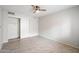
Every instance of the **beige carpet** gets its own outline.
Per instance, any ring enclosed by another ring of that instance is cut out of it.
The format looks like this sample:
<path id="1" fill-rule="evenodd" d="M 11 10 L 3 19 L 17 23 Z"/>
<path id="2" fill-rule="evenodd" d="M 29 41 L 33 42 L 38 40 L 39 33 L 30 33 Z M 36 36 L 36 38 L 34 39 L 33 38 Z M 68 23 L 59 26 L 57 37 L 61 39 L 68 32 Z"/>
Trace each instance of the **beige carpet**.
<path id="1" fill-rule="evenodd" d="M 37 36 L 38 37 L 34 37 L 22 39 L 19 40 L 19 39 L 10 40 L 8 43 L 3 44 L 2 50 L 0 52 L 3 53 L 76 53 L 77 52 L 78 54 L 79 50 L 79 49 L 74 48 L 70 46 L 63 44 L 60 43 L 55 41 L 51 40 L 41 37 Z"/>

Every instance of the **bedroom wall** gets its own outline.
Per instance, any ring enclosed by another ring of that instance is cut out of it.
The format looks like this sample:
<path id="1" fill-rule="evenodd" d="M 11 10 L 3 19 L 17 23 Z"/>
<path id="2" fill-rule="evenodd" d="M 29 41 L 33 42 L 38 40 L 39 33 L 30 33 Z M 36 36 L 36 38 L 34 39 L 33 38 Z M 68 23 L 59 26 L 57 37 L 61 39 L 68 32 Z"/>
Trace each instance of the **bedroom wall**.
<path id="1" fill-rule="evenodd" d="M 0 7 L 0 47 L 1 49 L 1 45 L 2 37 L 2 9 Z"/>
<path id="2" fill-rule="evenodd" d="M 2 42 L 8 42 L 8 37 L 7 36 L 8 28 L 7 30 L 8 26 L 7 28 L 8 24 L 7 26 L 8 20 L 8 11 L 3 9 L 2 10 Z"/>
<path id="3" fill-rule="evenodd" d="M 60 42 L 64 44 L 66 44 L 74 47 L 79 48 L 79 7 L 75 7 L 71 8 L 57 12 L 58 13 L 51 14 L 40 18 L 40 25 L 39 23 L 40 27 L 40 36 L 42 36 L 46 38 Z"/>
<path id="4" fill-rule="evenodd" d="M 33 36 L 37 36 L 38 34 L 38 21 L 39 19 L 35 17 L 26 15 L 27 14 L 17 13 L 16 11 L 15 15 L 9 15 L 7 16 L 13 17 L 20 18 L 20 23 L 21 21 L 20 25 L 21 27 L 20 28 L 21 34 L 20 32 L 21 36 L 19 37 L 23 38 L 32 37 Z"/>
<path id="5" fill-rule="evenodd" d="M 30 16 L 29 14 L 29 16 L 25 14 L 21 13 L 15 12 L 15 15 L 8 15 L 9 17 L 13 17 L 20 18 L 20 23 L 21 21 L 20 25 L 21 27 L 20 28 L 21 34 L 20 32 L 21 36 L 19 37 L 23 38 L 32 37 L 33 36 L 37 36 L 38 34 L 38 21 L 39 19 L 33 16 Z"/>
<path id="6" fill-rule="evenodd" d="M 22 35 L 20 36 L 21 38 L 27 38 L 27 37 L 37 36 L 38 35 L 38 21 L 39 19 L 33 16 L 27 15 L 26 14 L 22 14 L 22 13 L 15 12 L 15 15 L 10 15 L 8 14 L 8 10 L 4 9 L 1 8 L 2 10 L 0 10 L 0 18 L 2 18 L 2 19 L 0 19 L 1 22 L 0 23 L 2 23 L 2 31 L 1 32 L 3 33 L 1 35 L 2 35 L 2 40 L 1 43 L 5 43 L 5 42 L 8 42 L 8 36 L 7 36 L 7 33 L 8 33 L 8 27 L 7 26 L 8 26 L 8 17 L 16 17 L 16 18 L 20 18 L 21 21 L 20 21 L 21 23 L 20 23 L 21 27 L 20 27 L 21 33 L 20 34 Z M 0 37 L 1 38 L 1 36 Z M 2 20 L 2 21 L 1 20 Z M 1 24 L 0 24 L 1 25 Z M 1 40 L 1 39 L 0 40 Z M 1 45 L 1 44 L 0 45 Z"/>
<path id="7" fill-rule="evenodd" d="M 1 8 L 0 9 L 0 23 L 1 27 L 0 28 L 1 32 L 0 33 L 1 34 L 0 37 L 0 49 L 2 46 L 3 42 L 8 42 L 7 35 L 7 23 L 8 15 L 7 11 Z"/>
<path id="8" fill-rule="evenodd" d="M 37 36 L 38 35 L 38 18 L 32 17 L 31 16 L 26 17 L 25 19 L 21 20 L 21 38 L 27 38 L 27 37 Z M 25 20 L 26 19 L 26 20 Z"/>
<path id="9" fill-rule="evenodd" d="M 0 42 L 1 40 L 1 35 L 2 23 L 2 18 L 1 15 L 2 17 L 1 11 L 1 7 L 0 9 Z"/>

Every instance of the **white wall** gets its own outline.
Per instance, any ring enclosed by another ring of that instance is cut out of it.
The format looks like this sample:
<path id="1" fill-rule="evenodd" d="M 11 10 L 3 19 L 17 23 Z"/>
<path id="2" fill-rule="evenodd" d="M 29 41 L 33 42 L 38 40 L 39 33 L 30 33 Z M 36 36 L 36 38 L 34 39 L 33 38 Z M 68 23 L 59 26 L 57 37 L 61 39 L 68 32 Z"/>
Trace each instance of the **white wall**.
<path id="1" fill-rule="evenodd" d="M 25 17 L 27 18 L 21 20 L 21 38 L 32 37 L 33 36 L 37 36 L 38 34 L 38 18 L 33 17 L 29 16 Z M 26 19 L 26 20 L 25 21 L 25 19 Z"/>
<path id="2" fill-rule="evenodd" d="M 15 16 L 21 19 L 21 38 L 25 38 L 35 36 L 39 35 L 38 34 L 38 21 L 39 19 L 35 17 L 26 15 L 24 14 L 16 13 L 16 15 Z"/>
<path id="3" fill-rule="evenodd" d="M 1 24 L 0 31 L 0 49 L 3 43 L 4 42 L 8 42 L 7 35 L 7 18 L 8 20 L 7 16 L 8 17 L 7 11 L 3 10 L 5 9 L 0 8 L 0 26 Z"/>
<path id="4" fill-rule="evenodd" d="M 29 35 L 34 36 L 35 35 L 39 35 L 38 30 L 38 21 L 39 19 L 35 17 L 30 17 L 29 20 Z"/>
<path id="5" fill-rule="evenodd" d="M 72 16 L 71 27 L 71 39 L 72 41 L 71 42 L 75 44 L 73 45 L 79 48 L 79 7 L 76 8 L 72 10 L 74 11 L 71 12 L 73 12 Z"/>
<path id="6" fill-rule="evenodd" d="M 1 8 L 0 9 L 0 26 L 1 24 L 0 28 L 1 26 L 0 33 L 0 47 L 2 43 L 8 42 L 8 18 L 9 16 L 12 17 L 20 18 L 21 22 L 20 20 L 21 24 L 20 22 L 21 28 L 20 26 L 21 33 L 20 31 L 21 37 L 21 38 L 25 38 L 35 36 L 39 35 L 38 34 L 38 21 L 39 19 L 33 16 L 29 16 L 31 15 L 21 13 L 15 12 L 15 15 L 10 15 L 8 14 L 8 10 Z M 1 39 L 1 37 L 2 37 L 2 38 Z"/>
<path id="7" fill-rule="evenodd" d="M 29 18 L 27 17 L 28 18 L 24 17 L 26 18 L 20 18 L 22 19 L 21 22 L 21 38 L 25 38 L 28 37 L 29 31 Z"/>
<path id="8" fill-rule="evenodd" d="M 74 47 L 79 48 L 79 34 L 78 36 L 79 32 L 78 29 L 79 31 L 79 23 L 78 25 L 79 21 L 79 7 L 75 7 L 73 8 L 67 9 L 56 13 L 54 14 L 53 14 L 40 18 L 40 36 L 42 36 L 46 38 L 54 40 L 62 43 L 70 45 Z"/>
<path id="9" fill-rule="evenodd" d="M 2 43 L 8 42 L 8 36 L 7 35 L 8 35 L 8 17 L 16 17 L 16 18 L 20 18 L 21 21 L 20 21 L 21 23 L 20 23 L 21 27 L 20 27 L 21 33 L 20 34 L 21 34 L 21 38 L 27 38 L 27 37 L 37 36 L 38 35 L 38 21 L 39 19 L 35 17 L 32 16 L 29 16 L 30 15 L 22 14 L 22 13 L 17 13 L 17 12 L 15 12 L 15 15 L 10 15 L 8 14 L 8 10 L 6 10 L 1 8 L 1 10 L 0 10 L 0 25 L 2 25 L 2 30 L 0 29 L 0 33 L 1 35 L 0 35 L 0 47 Z M 1 24 L 1 23 L 3 23 Z M 1 32 L 3 32 L 1 33 Z M 2 21 L 1 20 L 2 20 Z M 1 26 L 0 27 L 1 27 Z M 2 37 L 2 38 L 1 37 Z M 2 40 L 1 40 L 2 39 Z"/>
<path id="10" fill-rule="evenodd" d="M 1 11 L 2 11 L 0 7 L 0 48 L 1 50 L 1 47 L 2 43 L 1 45 L 2 38 L 2 12 Z"/>
<path id="11" fill-rule="evenodd" d="M 29 31 L 29 16 L 25 15 L 26 14 L 18 13 L 16 11 L 15 15 L 7 15 L 10 17 L 20 18 L 20 36 L 21 38 L 25 38 L 28 37 Z"/>
<path id="12" fill-rule="evenodd" d="M 2 24 L 2 20 L 1 15 L 2 17 L 1 8 L 0 11 L 0 43 L 1 41 L 1 35 L 2 33 L 1 34 Z"/>
<path id="13" fill-rule="evenodd" d="M 2 42 L 8 42 L 8 38 L 7 34 L 8 30 L 7 27 L 8 29 L 8 23 L 7 25 L 8 21 L 8 11 L 3 9 L 2 10 Z"/>
<path id="14" fill-rule="evenodd" d="M 20 24 L 21 28 L 20 26 L 21 33 L 19 34 L 21 34 L 21 38 L 25 38 L 33 36 L 37 36 L 38 34 L 38 21 L 39 19 L 35 17 L 26 15 L 27 14 L 18 13 L 16 12 L 14 16 L 12 15 L 7 15 L 11 17 L 12 17 L 20 18 L 21 22 L 20 20 L 21 23 Z"/>

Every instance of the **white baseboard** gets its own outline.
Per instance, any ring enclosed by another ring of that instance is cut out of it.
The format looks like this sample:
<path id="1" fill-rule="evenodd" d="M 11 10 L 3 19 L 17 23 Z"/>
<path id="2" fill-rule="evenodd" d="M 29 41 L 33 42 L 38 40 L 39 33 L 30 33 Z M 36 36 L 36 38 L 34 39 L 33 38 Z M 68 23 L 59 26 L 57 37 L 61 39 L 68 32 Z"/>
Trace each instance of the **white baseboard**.
<path id="1" fill-rule="evenodd" d="M 35 36 L 38 36 L 40 34 L 31 34 L 29 35 L 20 37 L 22 38 L 20 39 L 27 38 Z"/>
<path id="2" fill-rule="evenodd" d="M 8 42 L 8 40 L 5 41 L 1 42 L 0 43 L 0 49 L 1 49 L 3 44 Z"/>
<path id="3" fill-rule="evenodd" d="M 29 37 L 38 36 L 40 34 L 31 34 L 33 35 L 29 35 Z"/>
<path id="4" fill-rule="evenodd" d="M 65 44 L 71 46 L 75 48 L 78 48 L 79 50 L 79 46 L 77 46 L 74 44 L 70 42 L 71 43 L 61 40 L 56 40 L 53 38 L 49 37 L 45 35 L 40 34 L 40 36 L 41 36 L 48 39 L 56 41 L 60 43 Z"/>

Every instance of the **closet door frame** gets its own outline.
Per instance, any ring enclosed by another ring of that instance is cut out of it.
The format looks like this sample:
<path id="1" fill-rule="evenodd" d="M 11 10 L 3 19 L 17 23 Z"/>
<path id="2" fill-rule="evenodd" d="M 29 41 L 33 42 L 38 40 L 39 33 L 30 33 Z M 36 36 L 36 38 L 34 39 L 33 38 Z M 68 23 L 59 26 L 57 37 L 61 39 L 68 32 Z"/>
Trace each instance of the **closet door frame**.
<path id="1" fill-rule="evenodd" d="M 9 16 L 7 17 L 10 18 L 14 18 L 18 19 L 18 35 L 17 40 L 18 39 L 22 38 L 19 36 L 21 36 L 20 32 L 21 34 L 20 27 L 20 20 L 21 22 L 20 18 Z M 12 39 L 16 39 L 17 38 L 10 38 Z M 10 40 L 9 38 L 8 40 Z"/>

